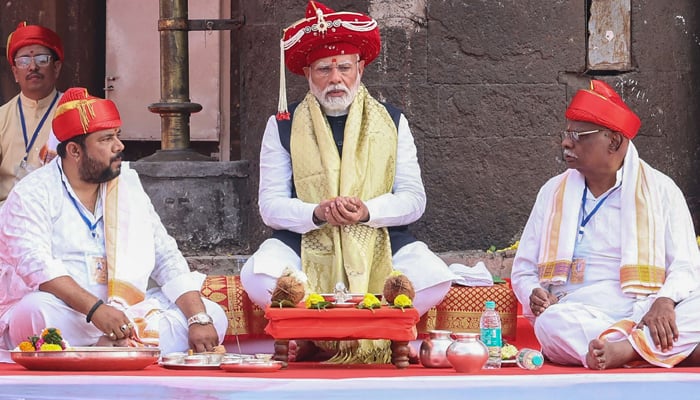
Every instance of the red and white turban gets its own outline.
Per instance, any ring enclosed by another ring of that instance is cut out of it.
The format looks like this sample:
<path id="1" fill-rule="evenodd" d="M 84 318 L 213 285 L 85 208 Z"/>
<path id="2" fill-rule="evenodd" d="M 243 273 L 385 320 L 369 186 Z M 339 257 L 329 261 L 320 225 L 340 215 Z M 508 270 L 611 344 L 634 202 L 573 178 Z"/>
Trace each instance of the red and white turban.
<path id="1" fill-rule="evenodd" d="M 14 59 L 18 50 L 23 47 L 36 44 L 43 46 L 55 52 L 59 60 L 63 60 L 64 54 L 61 38 L 55 32 L 50 29 L 36 25 L 29 25 L 25 22 L 21 22 L 18 26 L 16 30 L 9 35 L 7 43 L 7 50 L 6 55 L 10 65 L 14 65 Z"/>
<path id="2" fill-rule="evenodd" d="M 77 87 L 66 90 L 59 102 L 53 119 L 52 126 L 55 136 L 59 142 L 65 141 L 77 136 L 102 130 L 120 127 L 122 125 L 119 113 L 116 106 L 113 101 L 91 96 L 86 89 Z"/>
<path id="3" fill-rule="evenodd" d="M 314 0 L 310 0 L 307 5 L 305 17 L 285 29 L 280 43 L 281 51 L 280 74 L 280 102 L 278 108 L 278 119 L 284 118 L 288 119 L 284 73 L 285 65 L 293 74 L 304 75 L 304 68 L 319 59 L 336 55 L 351 54 L 359 54 L 361 60 L 367 65 L 377 57 L 381 48 L 381 41 L 377 21 L 364 14 L 352 12 L 338 12 Z"/>
<path id="4" fill-rule="evenodd" d="M 609 85 L 602 81 L 596 80 L 591 80 L 590 89 L 584 89 L 577 91 L 565 113 L 566 118 L 570 120 L 590 122 L 607 128 L 617 132 L 621 132 L 626 138 L 631 139 L 635 137 L 641 125 L 639 117 L 625 104 L 621 98 Z"/>

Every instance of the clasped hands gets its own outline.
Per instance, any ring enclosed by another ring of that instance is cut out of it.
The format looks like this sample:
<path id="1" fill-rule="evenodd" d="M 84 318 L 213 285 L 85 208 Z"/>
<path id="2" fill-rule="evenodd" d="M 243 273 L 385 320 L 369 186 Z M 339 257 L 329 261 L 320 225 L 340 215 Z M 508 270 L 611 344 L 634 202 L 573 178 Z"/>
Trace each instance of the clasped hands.
<path id="1" fill-rule="evenodd" d="M 353 225 L 361 222 L 365 222 L 369 220 L 369 211 L 364 202 L 357 197 L 339 196 L 335 198 L 321 201 L 318 206 L 314 209 L 314 214 L 315 220 L 326 222 L 333 226 L 338 226 Z"/>

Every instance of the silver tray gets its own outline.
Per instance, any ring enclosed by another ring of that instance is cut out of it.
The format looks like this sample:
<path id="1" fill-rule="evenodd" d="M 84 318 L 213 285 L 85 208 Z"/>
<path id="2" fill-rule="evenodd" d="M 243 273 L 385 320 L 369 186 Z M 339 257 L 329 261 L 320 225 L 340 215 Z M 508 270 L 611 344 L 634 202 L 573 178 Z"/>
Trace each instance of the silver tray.
<path id="1" fill-rule="evenodd" d="M 92 371 L 110 371 L 139 370 L 156 363 L 160 355 L 160 349 L 152 347 L 139 348 L 125 347 L 72 347 L 63 351 L 22 351 L 14 350 L 10 352 L 12 360 L 30 370 Z"/>

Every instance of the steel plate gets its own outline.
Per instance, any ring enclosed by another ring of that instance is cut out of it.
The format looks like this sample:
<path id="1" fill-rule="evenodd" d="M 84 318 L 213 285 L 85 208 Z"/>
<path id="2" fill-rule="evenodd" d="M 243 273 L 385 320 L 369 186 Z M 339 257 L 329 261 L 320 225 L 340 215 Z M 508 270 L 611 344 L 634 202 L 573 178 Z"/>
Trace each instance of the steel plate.
<path id="1" fill-rule="evenodd" d="M 12 360 L 30 370 L 94 371 L 110 371 L 139 370 L 156 363 L 160 355 L 160 348 L 106 347 L 73 347 L 63 351 L 11 351 Z"/>

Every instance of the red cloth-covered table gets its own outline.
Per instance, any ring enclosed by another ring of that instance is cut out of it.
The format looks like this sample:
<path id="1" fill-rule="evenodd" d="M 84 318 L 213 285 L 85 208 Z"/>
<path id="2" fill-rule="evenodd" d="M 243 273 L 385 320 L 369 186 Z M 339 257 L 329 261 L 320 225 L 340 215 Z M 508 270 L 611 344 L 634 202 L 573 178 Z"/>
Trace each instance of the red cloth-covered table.
<path id="1" fill-rule="evenodd" d="M 419 313 L 413 308 L 399 309 L 384 306 L 374 310 L 351 308 L 307 309 L 302 307 L 288 308 L 266 307 L 265 316 L 269 322 L 264 331 L 275 339 L 275 359 L 287 364 L 288 343 L 290 339 L 331 340 L 382 339 L 391 340 L 392 362 L 397 368 L 408 368 L 409 341 L 416 339 L 417 335 L 416 324 L 419 320 Z"/>

